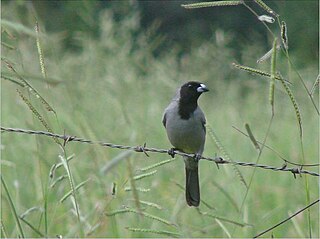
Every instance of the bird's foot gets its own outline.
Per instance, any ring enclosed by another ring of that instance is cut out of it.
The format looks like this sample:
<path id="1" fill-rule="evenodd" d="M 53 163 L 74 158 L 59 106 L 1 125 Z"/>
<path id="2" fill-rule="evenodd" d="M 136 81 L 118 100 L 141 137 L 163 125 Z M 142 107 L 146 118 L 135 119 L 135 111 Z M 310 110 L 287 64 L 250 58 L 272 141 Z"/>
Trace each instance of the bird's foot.
<path id="1" fill-rule="evenodd" d="M 173 158 L 174 158 L 176 153 L 175 154 L 175 150 L 178 150 L 176 148 L 172 148 L 168 150 L 168 154 Z"/>
<path id="2" fill-rule="evenodd" d="M 199 162 L 200 158 L 201 160 L 202 155 L 197 153 L 193 155 L 195 156 L 193 157 L 196 162 Z"/>

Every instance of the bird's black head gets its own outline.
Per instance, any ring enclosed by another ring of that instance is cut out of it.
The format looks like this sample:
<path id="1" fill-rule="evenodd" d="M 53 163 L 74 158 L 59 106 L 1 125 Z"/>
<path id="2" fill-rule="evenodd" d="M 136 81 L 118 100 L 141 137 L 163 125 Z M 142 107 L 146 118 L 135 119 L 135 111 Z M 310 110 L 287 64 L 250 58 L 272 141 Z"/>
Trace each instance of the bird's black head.
<path id="1" fill-rule="evenodd" d="M 179 109 L 179 113 L 182 119 L 187 119 L 191 116 L 189 115 L 194 112 L 194 111 L 197 107 L 197 101 L 200 95 L 205 92 L 209 91 L 209 89 L 202 83 L 194 81 L 190 81 L 181 86 L 180 90 Z"/>
<path id="2" fill-rule="evenodd" d="M 202 83 L 194 81 L 190 81 L 181 86 L 180 91 L 180 97 L 183 101 L 192 102 L 197 102 L 197 100 L 202 93 L 205 92 L 209 91 L 209 89 Z"/>

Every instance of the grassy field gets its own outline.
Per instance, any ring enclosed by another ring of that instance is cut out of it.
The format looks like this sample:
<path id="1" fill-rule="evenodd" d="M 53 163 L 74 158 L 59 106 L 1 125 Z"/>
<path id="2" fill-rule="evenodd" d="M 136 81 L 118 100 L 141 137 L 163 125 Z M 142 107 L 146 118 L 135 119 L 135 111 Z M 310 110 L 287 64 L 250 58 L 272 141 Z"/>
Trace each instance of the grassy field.
<path id="1" fill-rule="evenodd" d="M 250 139 L 237 131 L 234 126 L 246 133 L 244 125 L 248 123 L 256 139 L 267 144 L 291 162 L 299 164 L 318 164 L 318 115 L 296 72 L 297 70 L 310 91 L 318 73 L 316 62 L 305 68 L 301 69 L 289 64 L 284 52 L 278 51 L 276 69 L 291 83 L 290 87 L 301 114 L 303 135 L 300 139 L 296 113 L 291 100 L 280 82 L 275 82 L 274 115 L 272 119 L 269 91 L 270 78 L 246 73 L 232 66 L 235 61 L 235 53 L 228 48 L 228 33 L 222 41 L 210 40 L 179 59 L 174 49 L 168 49 L 167 53 L 156 57 L 152 55 L 153 47 L 159 42 L 156 32 L 139 32 L 139 14 L 134 11 L 120 22 L 114 22 L 110 11 L 104 11 L 100 18 L 100 39 L 81 33 L 75 38 L 80 50 L 67 52 L 61 44 L 63 36 L 45 32 L 38 37 L 32 26 L 22 26 L 14 16 L 15 7 L 3 5 L 6 9 L 3 39 L 10 46 L 2 45 L 1 126 L 46 131 L 50 128 L 53 132 L 118 144 L 135 146 L 147 143 L 148 147 L 170 149 L 170 145 L 161 122 L 163 111 L 171 99 L 176 89 L 184 82 L 191 80 L 203 81 L 211 91 L 200 98 L 200 104 L 205 113 L 211 134 L 208 133 L 204 155 L 214 157 L 218 155 L 234 161 L 256 163 L 278 167 L 285 163 L 274 151 L 264 147 L 260 156 Z M 200 162 L 200 178 L 202 202 L 199 209 L 187 207 L 184 196 L 184 165 L 180 157 L 160 166 L 149 169 L 144 168 L 169 159 L 170 155 L 154 153 L 145 154 L 69 141 L 64 148 L 50 137 L 1 132 L 1 177 L 2 181 L 1 204 L 1 237 L 85 237 L 251 237 L 287 218 L 295 212 L 319 198 L 319 177 L 308 175 L 294 175 L 289 172 L 220 164 L 219 169 L 214 163 L 204 160 Z M 263 236 L 265 237 L 319 237 L 319 203 Z M 242 64 L 270 72 L 270 59 L 260 64 L 255 63 L 265 52 L 265 46 L 257 42 L 251 43 L 236 55 L 241 55 Z M 12 80 L 22 83 L 22 77 L 50 104 L 55 113 L 46 110 L 45 104 L 27 87 L 22 87 Z M 40 44 L 46 72 L 40 68 L 37 40 Z M 319 172 L 319 167 L 302 167 L 306 170 Z M 30 110 L 30 105 L 38 112 L 40 117 Z M 318 93 L 317 89 L 313 96 L 317 104 Z M 289 59 L 294 62 L 294 55 Z M 17 88 L 25 98 L 20 96 Z"/>

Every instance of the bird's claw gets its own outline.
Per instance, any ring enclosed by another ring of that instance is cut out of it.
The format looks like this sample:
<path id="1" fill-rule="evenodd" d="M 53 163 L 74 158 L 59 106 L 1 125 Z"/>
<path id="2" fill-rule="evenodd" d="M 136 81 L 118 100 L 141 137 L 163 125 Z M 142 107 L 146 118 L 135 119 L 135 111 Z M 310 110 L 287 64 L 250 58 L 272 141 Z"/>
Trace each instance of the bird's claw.
<path id="1" fill-rule="evenodd" d="M 175 152 L 176 148 L 172 148 L 168 150 L 168 154 L 173 158 L 174 158 L 176 153 Z"/>
<path id="2" fill-rule="evenodd" d="M 200 158 L 201 160 L 202 155 L 197 153 L 193 155 L 195 156 L 193 157 L 196 162 L 199 162 Z"/>

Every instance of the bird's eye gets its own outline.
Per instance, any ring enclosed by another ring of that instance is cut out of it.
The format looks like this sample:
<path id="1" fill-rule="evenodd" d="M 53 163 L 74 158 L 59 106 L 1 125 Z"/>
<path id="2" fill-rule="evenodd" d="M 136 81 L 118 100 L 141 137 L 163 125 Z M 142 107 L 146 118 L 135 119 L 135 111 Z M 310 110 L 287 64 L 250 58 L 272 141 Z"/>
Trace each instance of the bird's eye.
<path id="1" fill-rule="evenodd" d="M 187 86 L 190 88 L 193 86 L 190 84 Z"/>

